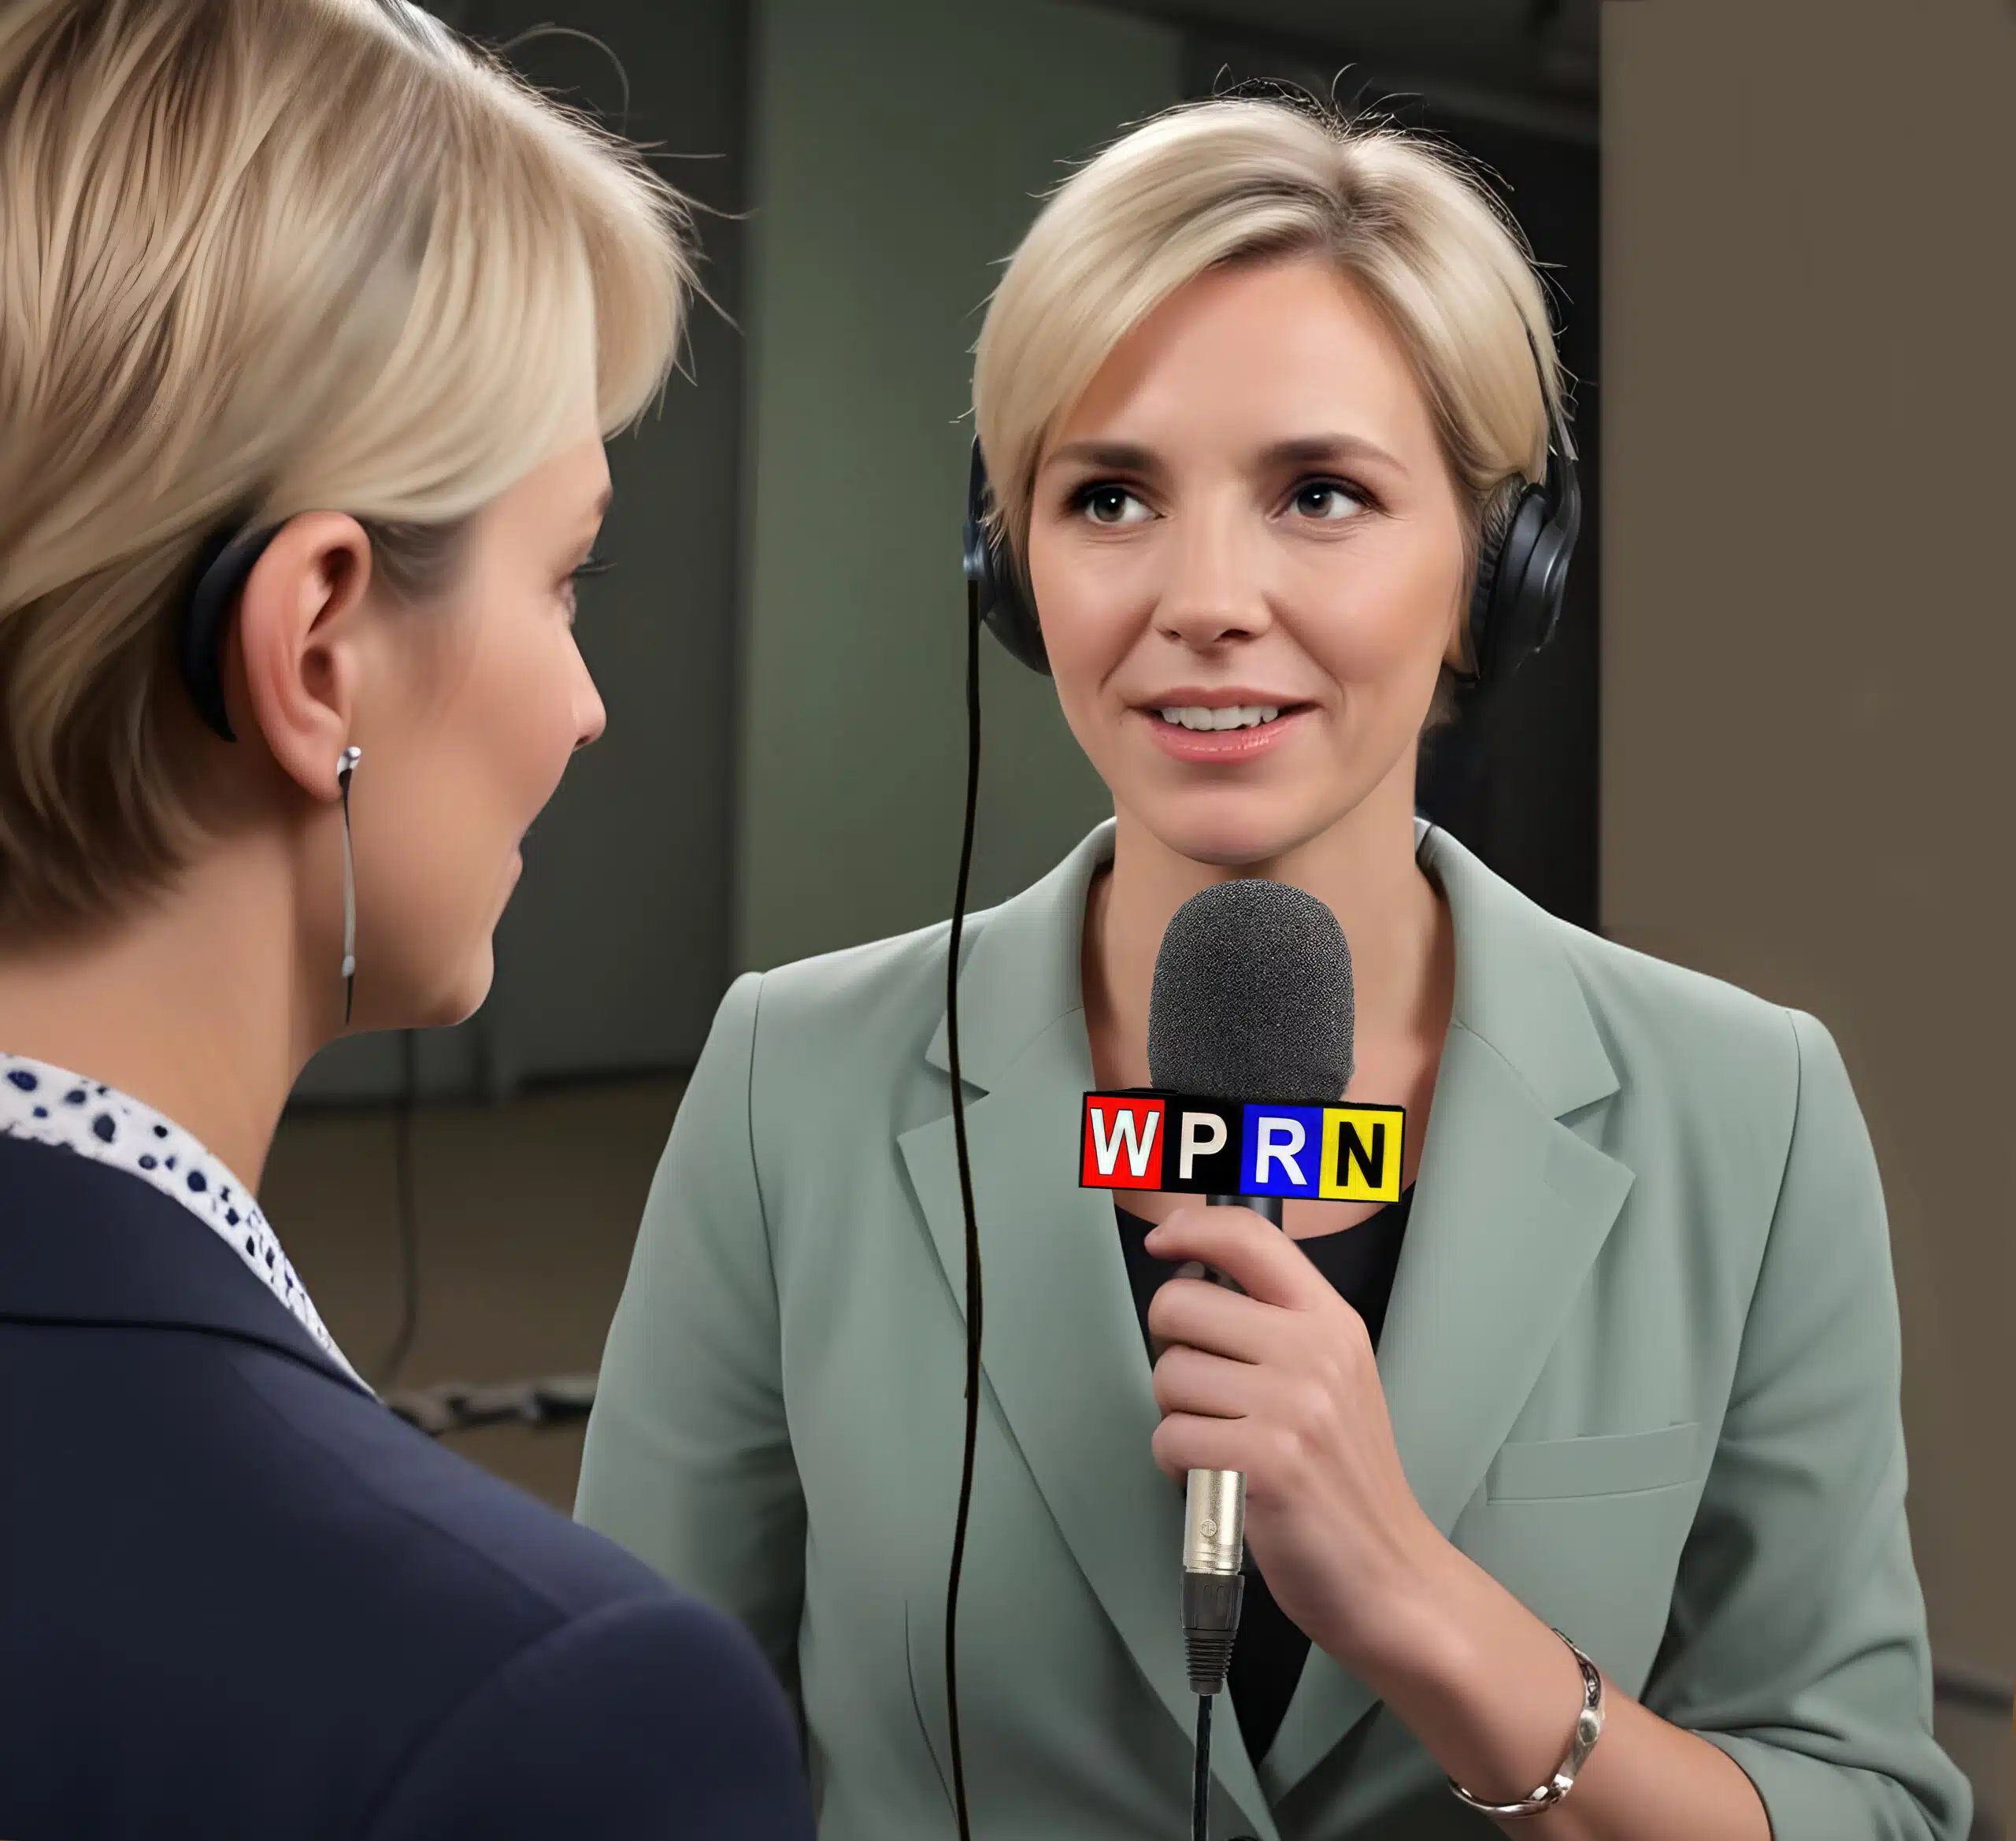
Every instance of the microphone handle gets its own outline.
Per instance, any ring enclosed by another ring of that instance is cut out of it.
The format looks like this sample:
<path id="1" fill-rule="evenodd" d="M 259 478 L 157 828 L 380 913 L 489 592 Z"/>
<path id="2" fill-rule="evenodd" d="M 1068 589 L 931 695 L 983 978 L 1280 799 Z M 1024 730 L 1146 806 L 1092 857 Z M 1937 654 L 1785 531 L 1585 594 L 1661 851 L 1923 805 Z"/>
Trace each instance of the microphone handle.
<path id="1" fill-rule="evenodd" d="M 1186 1476 L 1184 1565 L 1186 1637 L 1192 1690 L 1206 1697 L 1222 1689 L 1237 1627 L 1243 1586 L 1245 1476 L 1237 1471 L 1191 1470 Z M 1211 1195 L 1206 1198 L 1209 1206 L 1246 1206 L 1279 1228 L 1283 1224 L 1281 1198 Z M 1232 1287 L 1232 1280 L 1214 1272 L 1210 1281 Z"/>
<path id="2" fill-rule="evenodd" d="M 1191 1471 L 1187 1474 L 1184 1569 L 1186 1572 L 1222 1576 L 1238 1573 L 1242 1567 L 1245 1477 L 1235 1471 Z M 1279 1228 L 1282 1226 L 1283 1206 L 1280 1197 L 1206 1196 L 1206 1206 L 1247 1207 Z M 1207 1273 L 1210 1282 L 1234 1288 L 1233 1282 L 1218 1273 Z"/>

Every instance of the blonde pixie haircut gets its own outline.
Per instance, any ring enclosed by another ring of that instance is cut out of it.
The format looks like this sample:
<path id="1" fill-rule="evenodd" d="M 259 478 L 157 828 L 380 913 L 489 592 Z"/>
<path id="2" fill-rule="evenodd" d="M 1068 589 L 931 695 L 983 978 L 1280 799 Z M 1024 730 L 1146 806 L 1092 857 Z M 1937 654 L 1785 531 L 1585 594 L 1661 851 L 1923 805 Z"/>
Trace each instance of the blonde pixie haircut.
<path id="1" fill-rule="evenodd" d="M 449 585 L 470 517 L 555 451 L 580 402 L 592 398 L 605 434 L 632 423 L 660 393 L 674 365 L 691 270 L 687 206 L 632 145 L 545 96 L 495 57 L 401 0 L 0 0 L 0 927 L 16 934 L 105 917 L 172 878 L 198 843 L 179 734 L 188 700 L 172 657 L 176 620 L 198 553 L 213 532 L 324 508 L 357 516 L 372 536 L 374 577 L 398 605 L 421 602 Z"/>
<path id="2" fill-rule="evenodd" d="M 1510 508 L 1521 483 L 1544 476 L 1550 413 L 1562 389 L 1545 302 L 1529 251 L 1516 224 L 1458 160 L 1434 143 L 1388 125 L 1355 126 L 1317 108 L 1269 99 L 1227 99 L 1177 106 L 1132 131 L 1080 169 L 1053 193 L 1015 252 L 991 300 L 976 349 L 973 406 L 1002 535 L 1017 565 L 1025 567 L 1034 478 L 1047 443 L 1114 349 L 1162 301 L 1206 271 L 1227 263 L 1316 255 L 1358 284 L 1381 312 L 1410 357 L 1430 407 L 1445 461 L 1469 511 L 1468 562 Z M 1447 672 L 1436 714 L 1447 710 Z"/>

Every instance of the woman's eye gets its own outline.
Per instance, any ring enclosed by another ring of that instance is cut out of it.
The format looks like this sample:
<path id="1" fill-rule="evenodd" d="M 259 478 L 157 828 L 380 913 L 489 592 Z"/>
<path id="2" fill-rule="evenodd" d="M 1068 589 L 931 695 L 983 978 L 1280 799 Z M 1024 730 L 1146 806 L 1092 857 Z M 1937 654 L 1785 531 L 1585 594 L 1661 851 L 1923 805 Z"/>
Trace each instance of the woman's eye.
<path id="1" fill-rule="evenodd" d="M 1365 509 L 1366 501 L 1355 491 L 1337 481 L 1310 481 L 1298 487 L 1294 496 L 1294 506 L 1299 515 L 1318 521 L 1343 521 L 1357 515 Z"/>
<path id="2" fill-rule="evenodd" d="M 564 601 L 571 624 L 577 613 L 578 584 L 583 578 L 604 573 L 613 565 L 609 561 L 591 554 L 589 557 L 570 572 L 565 585 Z"/>
<path id="3" fill-rule="evenodd" d="M 1094 521 L 1111 526 L 1138 522 L 1151 515 L 1147 509 L 1133 494 L 1119 485 L 1097 484 L 1083 489 L 1076 499 L 1079 509 Z"/>

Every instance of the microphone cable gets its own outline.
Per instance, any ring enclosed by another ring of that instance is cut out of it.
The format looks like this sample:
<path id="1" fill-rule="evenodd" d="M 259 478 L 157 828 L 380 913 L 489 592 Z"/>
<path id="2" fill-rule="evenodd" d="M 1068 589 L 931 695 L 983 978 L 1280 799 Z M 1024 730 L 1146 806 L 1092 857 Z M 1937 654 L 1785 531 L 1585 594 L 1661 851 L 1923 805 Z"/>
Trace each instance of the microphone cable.
<path id="1" fill-rule="evenodd" d="M 979 638 L 980 623 L 978 585 L 968 580 L 965 684 L 968 744 L 963 833 L 949 938 L 947 976 L 947 1022 L 954 1127 L 965 1226 L 966 1362 L 965 1426 L 962 1474 L 947 1584 L 945 1634 L 945 1662 L 948 1728 L 958 1841 L 972 1841 L 960 1733 L 956 1665 L 957 1607 L 974 1477 L 979 1409 L 981 1328 L 981 1283 L 976 1223 L 967 1139 L 958 1018 L 958 994 L 961 949 L 976 828 L 980 747 Z"/>
<path id="2" fill-rule="evenodd" d="M 1192 1821 L 1192 1841 L 1209 1841 L 1209 1821 L 1210 1776 L 1210 1754 L 1213 1699 L 1210 1695 L 1199 1695 L 1195 1750 Z"/>

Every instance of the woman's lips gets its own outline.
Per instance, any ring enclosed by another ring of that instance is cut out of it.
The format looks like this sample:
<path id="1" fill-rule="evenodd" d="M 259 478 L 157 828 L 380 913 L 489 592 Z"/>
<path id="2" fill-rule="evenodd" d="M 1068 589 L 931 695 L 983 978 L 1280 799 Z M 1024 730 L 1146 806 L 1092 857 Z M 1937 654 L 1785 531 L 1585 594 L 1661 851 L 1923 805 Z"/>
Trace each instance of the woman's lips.
<path id="1" fill-rule="evenodd" d="M 1309 706 L 1284 710 L 1270 722 L 1227 730 L 1194 730 L 1167 721 L 1157 709 L 1140 709 L 1135 712 L 1146 724 L 1155 743 L 1177 759 L 1200 762 L 1240 761 L 1256 757 L 1280 745 L 1285 735 L 1311 713 Z"/>

